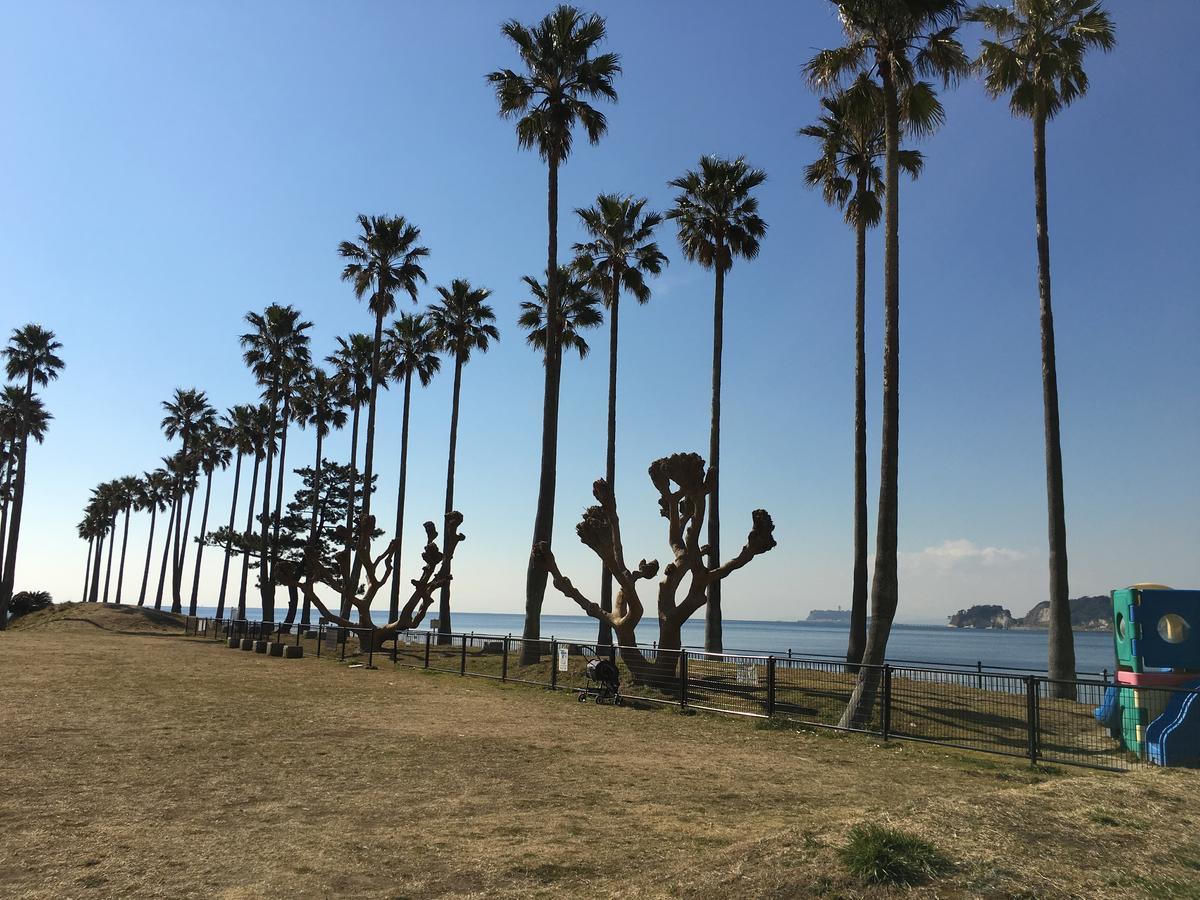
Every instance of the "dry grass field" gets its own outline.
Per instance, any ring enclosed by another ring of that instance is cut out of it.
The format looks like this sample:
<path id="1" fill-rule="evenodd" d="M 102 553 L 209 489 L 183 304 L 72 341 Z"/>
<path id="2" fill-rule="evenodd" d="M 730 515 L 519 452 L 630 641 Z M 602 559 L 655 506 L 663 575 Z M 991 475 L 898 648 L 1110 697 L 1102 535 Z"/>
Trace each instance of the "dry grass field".
<path id="1" fill-rule="evenodd" d="M 128 627 L 136 615 L 77 614 L 0 634 L 0 896 L 9 897 L 556 897 L 561 896 L 734 897 L 1200 897 L 1200 774 L 1155 770 L 1123 775 L 1072 769 L 1033 770 L 1020 761 L 843 734 L 755 727 L 754 721 L 656 709 L 598 707 L 538 688 L 381 665 L 374 672 L 329 660 L 270 658 L 171 633 L 171 624 Z M 877 820 L 925 838 L 952 863 L 946 874 L 908 892 L 863 884 L 846 870 L 837 855 L 853 825 Z"/>

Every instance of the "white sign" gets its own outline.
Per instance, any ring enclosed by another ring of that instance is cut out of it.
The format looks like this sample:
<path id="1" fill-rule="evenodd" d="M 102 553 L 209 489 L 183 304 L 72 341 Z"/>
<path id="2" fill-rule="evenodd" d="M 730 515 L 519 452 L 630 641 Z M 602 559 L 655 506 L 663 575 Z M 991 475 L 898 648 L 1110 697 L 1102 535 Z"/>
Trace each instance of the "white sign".
<path id="1" fill-rule="evenodd" d="M 746 685 L 757 686 L 758 684 L 757 666 L 749 662 L 738 662 L 736 669 L 736 679 L 737 683 Z"/>
<path id="2" fill-rule="evenodd" d="M 557 667 L 559 672 L 569 672 L 569 645 L 561 644 L 557 647 L 558 653 Z"/>

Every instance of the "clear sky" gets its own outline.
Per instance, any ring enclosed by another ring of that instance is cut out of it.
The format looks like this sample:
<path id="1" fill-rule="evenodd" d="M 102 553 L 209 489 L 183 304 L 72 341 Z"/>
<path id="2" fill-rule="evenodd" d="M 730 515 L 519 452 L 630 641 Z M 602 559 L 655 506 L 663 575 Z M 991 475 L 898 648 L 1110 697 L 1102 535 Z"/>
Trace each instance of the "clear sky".
<path id="1" fill-rule="evenodd" d="M 74 531 L 93 484 L 154 467 L 170 449 L 159 431 L 160 403 L 177 387 L 202 387 L 221 410 L 256 396 L 236 342 L 246 311 L 291 302 L 313 320 L 314 356 L 330 353 L 336 335 L 370 328 L 369 314 L 339 277 L 338 241 L 354 237 L 356 213 L 401 213 L 422 227 L 431 287 L 461 276 L 491 288 L 503 340 L 465 370 L 456 496 L 469 538 L 456 559 L 455 606 L 466 611 L 520 611 L 536 494 L 542 366 L 515 325 L 524 276 L 545 266 L 545 167 L 499 118 L 484 73 L 517 61 L 497 28 L 502 18 L 538 19 L 550 3 L 66 3 L 7 4 L 0 44 L 0 313 L 0 328 L 36 321 L 58 332 L 68 367 L 44 397 L 55 418 L 45 445 L 33 448 L 17 586 L 77 599 L 87 550 Z M 597 3 L 624 67 L 607 137 L 594 149 L 581 140 L 561 175 L 561 248 L 581 237 L 572 211 L 604 191 L 637 192 L 661 211 L 672 199 L 666 183 L 705 154 L 743 154 L 768 173 L 760 208 L 770 227 L 759 260 L 737 263 L 727 280 L 722 491 L 724 546 L 736 552 L 758 505 L 774 514 L 779 548 L 725 582 L 727 617 L 787 619 L 850 601 L 852 461 L 853 234 L 801 179 L 815 148 L 795 133 L 819 111 L 799 72 L 811 52 L 841 40 L 833 9 L 823 2 L 630 2 Z M 1118 49 L 1089 59 L 1092 91 L 1049 128 L 1050 215 L 1072 596 L 1143 581 L 1200 587 L 1200 293 L 1194 217 L 1200 207 L 1197 34 L 1200 6 L 1188 0 L 1114 0 Z M 1047 596 L 1045 491 L 1033 217 L 1031 130 L 971 81 L 945 94 L 946 126 L 924 145 L 926 173 L 902 188 L 900 621 L 935 621 L 969 603 L 1003 603 L 1019 615 Z M 666 540 L 645 468 L 656 455 L 707 447 L 712 275 L 682 259 L 672 227 L 659 237 L 672 261 L 647 307 L 623 306 L 617 486 L 630 558 L 662 556 Z M 561 566 L 595 594 L 599 565 L 572 533 L 604 461 L 606 334 L 595 331 L 593 356 L 565 363 L 556 530 Z M 450 378 L 414 394 L 405 568 L 416 567 L 422 520 L 441 517 L 448 432 Z M 877 493 L 882 306 L 879 235 L 869 244 L 869 497 Z M 380 400 L 378 512 L 391 520 L 398 462 L 401 397 L 393 390 Z M 147 524 L 135 518 L 128 567 L 139 572 Z M 312 435 L 293 434 L 288 462 L 310 463 Z M 227 517 L 231 475 L 214 488 L 214 519 Z M 214 603 L 218 553 L 209 550 L 205 602 Z M 348 432 L 327 441 L 329 455 L 348 457 Z M 551 590 L 546 612 L 576 611 Z"/>

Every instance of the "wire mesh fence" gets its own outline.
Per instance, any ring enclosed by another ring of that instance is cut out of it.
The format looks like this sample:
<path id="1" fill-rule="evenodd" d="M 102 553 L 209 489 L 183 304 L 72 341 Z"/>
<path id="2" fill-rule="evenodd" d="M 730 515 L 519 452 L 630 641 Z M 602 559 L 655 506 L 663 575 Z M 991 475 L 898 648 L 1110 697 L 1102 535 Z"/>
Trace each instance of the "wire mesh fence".
<path id="1" fill-rule="evenodd" d="M 612 661 L 620 678 L 620 697 L 629 702 L 666 705 L 789 722 L 806 727 L 839 729 L 1025 758 L 1034 763 L 1053 763 L 1127 770 L 1150 765 L 1188 763 L 1200 728 L 1191 716 L 1200 717 L 1200 689 L 1144 683 L 1126 684 L 1101 678 L 1060 681 L 1010 670 L 911 664 L 856 667 L 830 658 L 648 647 L 611 647 L 553 638 L 534 641 L 508 635 L 454 634 L 412 630 L 390 633 L 327 624 L 283 625 L 240 620 L 189 619 L 186 633 L 241 649 L 259 649 L 260 643 L 295 644 L 307 655 L 330 656 L 368 666 L 390 664 L 576 692 L 584 700 L 600 691 L 587 666 L 596 659 Z M 1171 743 L 1168 724 L 1188 723 L 1184 736 Z"/>

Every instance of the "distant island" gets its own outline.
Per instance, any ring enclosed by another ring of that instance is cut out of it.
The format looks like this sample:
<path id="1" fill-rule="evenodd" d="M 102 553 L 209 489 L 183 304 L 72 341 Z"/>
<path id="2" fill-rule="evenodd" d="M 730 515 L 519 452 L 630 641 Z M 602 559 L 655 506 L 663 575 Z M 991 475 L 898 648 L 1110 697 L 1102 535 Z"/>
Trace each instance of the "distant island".
<path id="1" fill-rule="evenodd" d="M 998 605 L 976 605 L 949 616 L 948 627 L 986 629 L 1047 629 L 1049 625 L 1049 601 L 1043 601 L 1035 605 L 1024 617 L 1013 617 L 1009 610 Z M 1112 606 L 1109 596 L 1088 596 L 1070 599 L 1072 629 L 1083 631 L 1109 631 L 1112 626 Z"/>
<path id="2" fill-rule="evenodd" d="M 848 610 L 839 609 L 835 610 L 812 610 L 805 621 L 813 623 L 838 624 L 849 624 L 852 613 Z"/>

